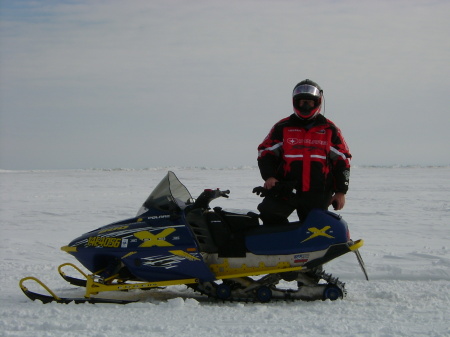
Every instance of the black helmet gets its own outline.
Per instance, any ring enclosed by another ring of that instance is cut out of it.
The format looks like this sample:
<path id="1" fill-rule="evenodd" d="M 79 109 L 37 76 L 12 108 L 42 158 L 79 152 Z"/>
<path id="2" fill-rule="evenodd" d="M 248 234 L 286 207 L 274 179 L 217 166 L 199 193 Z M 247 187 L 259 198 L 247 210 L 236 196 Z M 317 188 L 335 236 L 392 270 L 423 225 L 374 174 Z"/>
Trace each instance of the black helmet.
<path id="1" fill-rule="evenodd" d="M 315 118 L 319 114 L 321 110 L 322 103 L 323 91 L 319 85 L 313 81 L 307 79 L 298 83 L 294 88 L 292 96 L 293 100 L 293 105 L 294 111 L 299 118 L 307 120 Z M 313 100 L 315 104 L 311 105 L 305 103 L 300 106 L 300 100 Z"/>

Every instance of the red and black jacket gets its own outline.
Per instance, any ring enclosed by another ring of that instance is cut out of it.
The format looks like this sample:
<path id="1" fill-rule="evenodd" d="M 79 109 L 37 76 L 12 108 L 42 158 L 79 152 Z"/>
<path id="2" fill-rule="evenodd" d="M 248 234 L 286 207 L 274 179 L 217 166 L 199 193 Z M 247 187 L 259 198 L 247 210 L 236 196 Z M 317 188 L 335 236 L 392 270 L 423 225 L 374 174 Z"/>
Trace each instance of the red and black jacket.
<path id="1" fill-rule="evenodd" d="M 350 170 L 350 163 L 351 155 L 348 147 L 338 127 L 322 115 L 317 116 L 313 121 L 303 121 L 294 114 L 275 124 L 267 136 L 258 148 L 258 164 L 262 178 L 266 180 L 271 177 L 287 181 L 296 181 L 298 190 L 305 192 L 339 192 L 346 193 L 348 189 Z"/>

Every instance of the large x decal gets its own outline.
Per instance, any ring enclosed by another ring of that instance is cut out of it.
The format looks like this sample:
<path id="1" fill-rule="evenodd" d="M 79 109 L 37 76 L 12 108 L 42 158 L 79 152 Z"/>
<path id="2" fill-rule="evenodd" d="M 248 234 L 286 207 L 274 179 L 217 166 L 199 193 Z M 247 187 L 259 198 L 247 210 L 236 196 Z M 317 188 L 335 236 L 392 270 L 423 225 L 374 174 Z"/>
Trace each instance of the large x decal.
<path id="1" fill-rule="evenodd" d="M 144 242 L 138 246 L 141 247 L 149 247 L 156 246 L 163 247 L 172 246 L 174 245 L 170 243 L 166 241 L 165 242 L 165 238 L 176 230 L 175 228 L 168 228 L 157 234 L 155 235 L 148 231 L 144 231 L 133 233 L 135 234 L 133 235 Z"/>
<path id="2" fill-rule="evenodd" d="M 309 240 L 319 236 L 323 236 L 329 238 L 335 238 L 325 232 L 332 227 L 328 226 L 326 226 L 321 229 L 317 229 L 316 227 L 308 228 L 308 229 L 312 234 L 311 236 L 306 239 L 302 241 L 302 243 Z"/>

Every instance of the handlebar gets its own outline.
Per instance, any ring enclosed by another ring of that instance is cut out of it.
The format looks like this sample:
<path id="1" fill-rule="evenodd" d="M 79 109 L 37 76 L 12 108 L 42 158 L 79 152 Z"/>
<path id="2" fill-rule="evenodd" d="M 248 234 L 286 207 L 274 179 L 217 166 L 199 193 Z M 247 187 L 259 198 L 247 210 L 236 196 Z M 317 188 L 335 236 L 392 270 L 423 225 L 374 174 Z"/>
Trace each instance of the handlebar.
<path id="1" fill-rule="evenodd" d="M 209 204 L 211 201 L 220 197 L 229 198 L 228 194 L 230 193 L 230 190 L 225 190 L 223 191 L 219 189 L 205 189 L 199 196 L 196 200 L 193 205 L 193 208 L 209 208 Z"/>

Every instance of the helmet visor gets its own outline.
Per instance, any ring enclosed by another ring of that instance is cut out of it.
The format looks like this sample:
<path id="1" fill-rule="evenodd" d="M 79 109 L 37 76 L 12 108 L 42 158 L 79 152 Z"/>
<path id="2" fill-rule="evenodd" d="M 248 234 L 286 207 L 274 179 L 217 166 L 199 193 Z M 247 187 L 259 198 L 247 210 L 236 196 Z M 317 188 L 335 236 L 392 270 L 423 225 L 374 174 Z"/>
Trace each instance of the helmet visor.
<path id="1" fill-rule="evenodd" d="M 309 95 L 311 95 L 319 98 L 321 97 L 321 93 L 319 89 L 311 85 L 305 84 L 303 84 L 296 87 L 293 92 L 293 97 L 304 94 Z"/>

